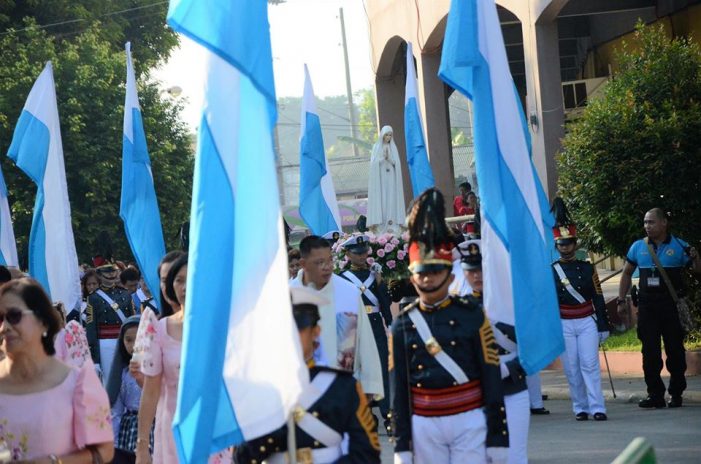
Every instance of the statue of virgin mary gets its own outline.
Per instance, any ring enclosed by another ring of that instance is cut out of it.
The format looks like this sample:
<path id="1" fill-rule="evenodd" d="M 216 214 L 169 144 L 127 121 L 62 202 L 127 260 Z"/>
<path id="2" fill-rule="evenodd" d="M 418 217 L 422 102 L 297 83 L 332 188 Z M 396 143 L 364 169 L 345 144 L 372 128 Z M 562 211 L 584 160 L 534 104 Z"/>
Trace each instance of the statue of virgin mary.
<path id="1" fill-rule="evenodd" d="M 405 220 L 405 207 L 401 166 L 397 148 L 393 138 L 393 131 L 391 126 L 385 126 L 381 129 L 379 138 L 373 147 L 370 165 L 369 180 L 367 225 L 377 233 L 390 233 L 399 234 Z"/>

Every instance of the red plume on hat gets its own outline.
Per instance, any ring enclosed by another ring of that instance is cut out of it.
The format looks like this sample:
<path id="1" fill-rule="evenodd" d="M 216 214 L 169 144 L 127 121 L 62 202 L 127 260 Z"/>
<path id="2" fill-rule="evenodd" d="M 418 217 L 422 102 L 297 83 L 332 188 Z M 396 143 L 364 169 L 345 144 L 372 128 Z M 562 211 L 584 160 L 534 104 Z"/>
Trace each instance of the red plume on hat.
<path id="1" fill-rule="evenodd" d="M 556 197 L 554 200 L 550 211 L 555 216 L 555 225 L 553 228 L 553 233 L 555 240 L 574 239 L 577 237 L 576 226 L 570 217 L 566 206 L 561 197 Z"/>
<path id="2" fill-rule="evenodd" d="M 452 267 L 452 249 L 454 245 L 454 239 L 445 221 L 445 204 L 444 197 L 438 189 L 430 188 L 419 196 L 413 206 L 408 219 L 409 235 L 409 252 L 410 270 L 415 273 Z"/>

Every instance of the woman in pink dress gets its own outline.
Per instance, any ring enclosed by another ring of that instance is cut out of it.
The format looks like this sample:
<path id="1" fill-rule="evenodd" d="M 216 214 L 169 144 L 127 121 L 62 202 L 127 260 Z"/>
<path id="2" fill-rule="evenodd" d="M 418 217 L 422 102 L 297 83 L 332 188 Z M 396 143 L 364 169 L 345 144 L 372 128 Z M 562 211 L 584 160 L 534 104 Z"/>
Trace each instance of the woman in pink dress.
<path id="1" fill-rule="evenodd" d="M 108 398 L 93 369 L 76 369 L 65 364 L 55 358 L 54 338 L 61 328 L 60 318 L 40 284 L 31 278 L 22 278 L 4 284 L 0 289 L 0 348 L 7 356 L 0 363 L 0 461 L 25 460 L 43 464 L 63 462 L 81 463 L 108 462 L 113 458 L 113 440 Z"/>
<path id="2" fill-rule="evenodd" d="M 155 419 L 153 454 L 152 462 L 158 464 L 178 463 L 177 451 L 172 430 L 173 417 L 176 409 L 180 368 L 188 256 L 185 254 L 172 263 L 165 282 L 165 296 L 175 311 L 174 314 L 158 320 L 153 312 L 148 309 L 143 313 L 137 336 L 133 357 L 139 360 L 144 378 L 144 383 L 138 417 L 138 433 L 136 453 L 136 464 L 146 464 L 152 461 L 149 451 L 149 436 L 151 425 Z M 227 450 L 210 457 L 209 463 L 232 462 L 231 452 Z"/>

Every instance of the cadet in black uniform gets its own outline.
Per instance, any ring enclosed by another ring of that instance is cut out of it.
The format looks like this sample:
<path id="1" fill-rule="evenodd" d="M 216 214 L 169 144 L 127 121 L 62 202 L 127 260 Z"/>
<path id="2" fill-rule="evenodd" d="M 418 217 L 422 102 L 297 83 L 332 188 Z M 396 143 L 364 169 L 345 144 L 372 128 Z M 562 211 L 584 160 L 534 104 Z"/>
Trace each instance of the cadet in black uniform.
<path id="1" fill-rule="evenodd" d="M 409 219 L 411 280 L 420 298 L 400 313 L 392 327 L 390 374 L 393 378 L 392 404 L 395 436 L 395 462 L 407 463 L 412 461 L 416 464 L 432 463 L 451 464 L 463 463 L 506 462 L 509 441 L 498 354 L 494 346 L 494 335 L 481 307 L 468 299 L 448 296 L 448 288 L 454 277 L 451 272 L 453 239 L 445 223 L 444 198 L 437 189 L 429 189 L 420 196 L 414 205 Z"/>
<path id="2" fill-rule="evenodd" d="M 304 464 L 348 463 L 367 464 L 380 463 L 380 445 L 376 430 L 376 425 L 360 383 L 355 380 L 349 372 L 313 365 L 314 344 L 320 333 L 318 322 L 320 318 L 318 307 L 329 303 L 321 295 L 306 288 L 291 288 L 293 311 L 304 355 L 310 370 L 311 385 L 302 393 L 300 402 L 293 414 L 296 424 L 295 436 L 297 463 Z M 256 464 L 264 461 L 268 464 L 288 463 L 288 427 L 285 425 L 269 435 L 249 441 L 237 449 L 236 460 L 237 464 Z M 343 454 L 341 444 L 345 433 L 348 437 L 348 454 Z"/>
<path id="3" fill-rule="evenodd" d="M 382 371 L 384 390 L 384 398 L 379 402 L 378 406 L 385 421 L 385 426 L 389 429 L 390 423 L 388 418 L 389 410 L 388 345 L 386 327 L 390 327 L 392 323 L 392 316 L 390 308 L 391 302 L 390 296 L 386 285 L 378 272 L 370 269 L 367 260 L 370 249 L 369 238 L 365 235 L 359 235 L 348 238 L 342 245 L 351 264 L 350 268 L 339 275 L 352 283 L 360 290 L 377 345 Z"/>
<path id="4" fill-rule="evenodd" d="M 116 285 L 118 281 L 118 268 L 113 264 L 106 264 L 97 268 L 100 279 L 100 287 L 88 296 L 86 311 L 86 333 L 94 365 L 99 365 L 104 379 L 108 378 L 112 359 L 117 346 L 117 341 L 123 321 L 135 314 L 132 298 L 128 291 Z"/>
<path id="5" fill-rule="evenodd" d="M 587 420 L 590 413 L 597 422 L 607 420 L 601 381 L 599 357 L 599 344 L 609 336 L 609 323 L 598 275 L 594 266 L 590 263 L 576 258 L 577 238 L 575 225 L 570 219 L 564 204 L 560 198 L 556 198 L 553 203 L 553 211 L 556 218 L 556 226 L 552 228 L 560 258 L 552 264 L 559 304 L 565 344 L 565 352 L 561 357 L 563 366 L 568 382 L 576 420 L 580 421 Z"/>
<path id="6" fill-rule="evenodd" d="M 519 362 L 517 341 L 514 325 L 493 319 L 489 312 L 487 312 L 495 337 L 495 341 L 500 360 L 500 368 L 504 393 L 504 400 L 508 421 L 509 441 L 508 464 L 525 464 L 529 461 L 527 449 L 530 418 L 530 404 L 525 372 Z M 462 254 L 461 263 L 467 281 L 474 292 L 466 298 L 482 308 L 483 302 L 483 288 L 481 239 L 471 239 L 459 245 Z"/>

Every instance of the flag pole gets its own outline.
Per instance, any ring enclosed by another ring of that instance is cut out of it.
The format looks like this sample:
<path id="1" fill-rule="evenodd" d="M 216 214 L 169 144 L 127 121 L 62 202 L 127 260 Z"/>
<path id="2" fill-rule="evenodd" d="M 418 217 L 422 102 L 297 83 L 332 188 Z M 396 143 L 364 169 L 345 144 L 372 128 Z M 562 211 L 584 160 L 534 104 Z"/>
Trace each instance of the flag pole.
<path id="1" fill-rule="evenodd" d="M 296 434 L 296 423 L 294 417 L 295 412 L 293 411 L 289 416 L 287 422 L 287 436 L 289 459 L 288 463 L 293 464 L 297 464 L 296 453 L 297 455 Z"/>

